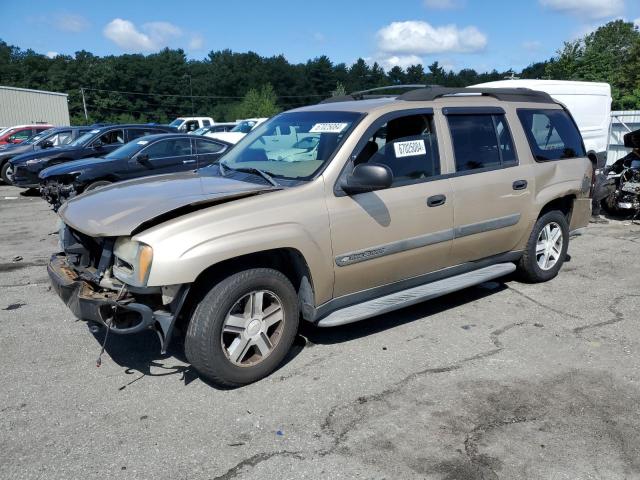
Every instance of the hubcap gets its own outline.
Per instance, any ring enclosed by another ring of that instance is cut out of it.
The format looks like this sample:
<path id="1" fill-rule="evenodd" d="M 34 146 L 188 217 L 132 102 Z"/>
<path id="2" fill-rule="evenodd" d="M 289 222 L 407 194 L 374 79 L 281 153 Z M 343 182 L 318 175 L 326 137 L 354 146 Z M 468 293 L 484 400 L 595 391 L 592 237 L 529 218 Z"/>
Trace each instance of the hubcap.
<path id="1" fill-rule="evenodd" d="M 539 234 L 536 245 L 536 259 L 539 267 L 545 271 L 553 268 L 560 258 L 563 244 L 563 236 L 561 227 L 555 222 L 551 222 L 544 227 Z"/>
<path id="2" fill-rule="evenodd" d="M 246 367 L 259 363 L 271 353 L 278 343 L 282 334 L 285 320 L 281 301 L 274 293 L 266 290 L 258 290 L 245 295 L 236 302 L 228 312 L 222 329 L 221 340 L 223 350 L 228 359 L 235 365 Z"/>
<path id="3" fill-rule="evenodd" d="M 8 179 L 12 181 L 13 181 L 13 170 L 11 166 L 9 166 L 6 170 L 5 172 Z"/>

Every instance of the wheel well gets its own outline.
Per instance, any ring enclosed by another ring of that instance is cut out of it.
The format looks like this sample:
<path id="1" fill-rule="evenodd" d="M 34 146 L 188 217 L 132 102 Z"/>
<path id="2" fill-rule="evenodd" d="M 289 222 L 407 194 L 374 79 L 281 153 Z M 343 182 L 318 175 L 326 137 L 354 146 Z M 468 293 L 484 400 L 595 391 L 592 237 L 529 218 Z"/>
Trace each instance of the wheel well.
<path id="1" fill-rule="evenodd" d="M 575 195 L 568 195 L 563 197 L 557 198 L 547 203 L 541 210 L 538 216 L 538 218 L 550 211 L 558 210 L 562 212 L 566 217 L 568 222 L 570 223 L 575 197 L 576 199 Z"/>
<path id="2" fill-rule="evenodd" d="M 304 316 L 306 310 L 315 305 L 311 274 L 308 266 L 303 256 L 298 250 L 291 248 L 281 248 L 252 253 L 222 261 L 211 266 L 200 273 L 192 285 L 178 320 L 177 325 L 184 330 L 193 310 L 210 289 L 214 285 L 229 276 L 241 271 L 254 268 L 272 268 L 284 274 L 291 282 L 298 293 L 301 309 Z"/>

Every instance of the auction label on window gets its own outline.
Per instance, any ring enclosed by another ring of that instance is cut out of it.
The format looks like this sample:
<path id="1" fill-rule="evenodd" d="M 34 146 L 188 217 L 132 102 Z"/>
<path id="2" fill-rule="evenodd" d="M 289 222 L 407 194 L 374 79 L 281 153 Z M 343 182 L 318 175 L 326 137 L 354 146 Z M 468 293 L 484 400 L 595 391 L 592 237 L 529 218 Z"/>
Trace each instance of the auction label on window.
<path id="1" fill-rule="evenodd" d="M 142 141 L 138 141 L 137 144 L 140 145 L 145 145 L 149 143 L 149 142 L 145 140 L 140 140 Z"/>
<path id="2" fill-rule="evenodd" d="M 341 133 L 349 125 L 346 123 L 316 123 L 309 131 L 309 133 Z"/>
<path id="3" fill-rule="evenodd" d="M 396 158 L 400 158 L 404 157 L 424 155 L 426 154 L 426 149 L 425 145 L 424 140 L 414 140 L 410 141 L 394 143 L 394 149 Z"/>

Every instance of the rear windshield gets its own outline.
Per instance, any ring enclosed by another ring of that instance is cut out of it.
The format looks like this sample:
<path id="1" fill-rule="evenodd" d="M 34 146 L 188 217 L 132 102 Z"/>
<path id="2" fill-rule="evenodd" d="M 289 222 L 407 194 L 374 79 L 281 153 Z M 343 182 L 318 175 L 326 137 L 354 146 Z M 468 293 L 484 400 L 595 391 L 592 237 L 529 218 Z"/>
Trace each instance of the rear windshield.
<path id="1" fill-rule="evenodd" d="M 566 111 L 557 109 L 518 109 L 517 113 L 522 124 L 534 157 L 538 161 L 546 161 L 582 157 L 586 156 L 586 154 L 581 135 L 575 124 Z"/>

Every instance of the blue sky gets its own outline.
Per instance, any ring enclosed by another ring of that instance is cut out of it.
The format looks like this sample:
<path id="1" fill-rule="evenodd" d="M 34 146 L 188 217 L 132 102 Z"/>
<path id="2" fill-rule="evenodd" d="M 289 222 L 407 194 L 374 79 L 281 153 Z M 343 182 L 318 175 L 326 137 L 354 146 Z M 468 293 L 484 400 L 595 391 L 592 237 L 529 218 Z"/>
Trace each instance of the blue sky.
<path id="1" fill-rule="evenodd" d="M 3 0 L 3 21 L 0 38 L 8 43 L 49 55 L 70 54 L 82 49 L 101 55 L 131 52 L 151 53 L 165 46 L 184 48 L 190 58 L 204 58 L 209 51 L 228 48 L 240 52 L 251 50 L 263 55 L 284 54 L 290 62 L 302 62 L 325 53 L 333 61 L 351 63 L 359 57 L 379 62 L 387 69 L 396 64 L 402 66 L 422 62 L 426 65 L 436 60 L 450 69 L 474 68 L 480 71 L 493 70 L 520 69 L 535 61 L 549 58 L 565 41 L 578 37 L 612 19 L 621 18 L 640 24 L 640 0 L 365 0 L 322 0 L 317 2 L 284 0 L 204 1 L 199 2 L 110 0 L 101 2 L 67 1 Z"/>

